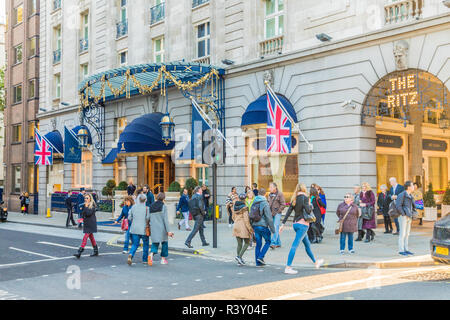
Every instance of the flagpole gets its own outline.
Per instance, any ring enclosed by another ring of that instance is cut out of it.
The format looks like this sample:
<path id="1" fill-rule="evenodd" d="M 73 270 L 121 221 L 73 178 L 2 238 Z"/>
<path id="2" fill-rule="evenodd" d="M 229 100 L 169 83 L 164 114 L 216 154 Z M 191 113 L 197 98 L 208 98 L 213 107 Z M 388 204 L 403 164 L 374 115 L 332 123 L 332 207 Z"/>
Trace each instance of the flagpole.
<path id="1" fill-rule="evenodd" d="M 36 127 L 35 129 L 39 134 L 51 147 L 57 151 L 59 152 L 57 153 L 63 153 L 58 149 L 51 143 L 49 141 Z"/>
<path id="2" fill-rule="evenodd" d="M 229 146 L 234 152 L 236 151 L 232 144 L 228 141 L 219 129 L 214 129 L 213 127 L 214 125 L 207 115 L 206 115 L 202 109 L 198 104 L 196 100 L 191 95 L 191 99 L 194 106 L 199 113 L 202 118 L 207 124 L 210 128 L 210 129 L 215 130 L 218 134 Z"/>
<path id="3" fill-rule="evenodd" d="M 306 138 L 303 133 L 300 129 L 298 125 L 287 111 L 284 106 L 280 101 L 277 96 L 273 90 L 270 86 L 267 80 L 263 83 L 266 85 L 266 89 L 270 92 L 276 101 L 280 106 L 288 118 L 295 127 L 299 132 L 305 142 L 307 143 L 308 147 L 308 151 L 312 152 L 313 150 L 313 146 Z"/>

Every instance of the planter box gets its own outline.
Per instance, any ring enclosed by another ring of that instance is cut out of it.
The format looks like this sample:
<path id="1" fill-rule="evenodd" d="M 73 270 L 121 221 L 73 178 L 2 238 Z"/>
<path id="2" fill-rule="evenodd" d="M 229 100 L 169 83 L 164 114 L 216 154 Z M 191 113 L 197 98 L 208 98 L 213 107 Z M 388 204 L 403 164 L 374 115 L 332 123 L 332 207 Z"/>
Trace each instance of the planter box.
<path id="1" fill-rule="evenodd" d="M 441 217 L 445 217 L 449 212 L 450 214 L 450 205 L 446 205 L 442 204 L 441 207 Z"/>
<path id="2" fill-rule="evenodd" d="M 424 213 L 423 220 L 426 221 L 436 221 L 437 219 L 437 207 L 425 207 L 424 209 Z"/>
<path id="3" fill-rule="evenodd" d="M 434 198 L 437 204 L 441 204 L 443 200 L 443 196 L 445 195 L 441 194 L 434 194 Z"/>

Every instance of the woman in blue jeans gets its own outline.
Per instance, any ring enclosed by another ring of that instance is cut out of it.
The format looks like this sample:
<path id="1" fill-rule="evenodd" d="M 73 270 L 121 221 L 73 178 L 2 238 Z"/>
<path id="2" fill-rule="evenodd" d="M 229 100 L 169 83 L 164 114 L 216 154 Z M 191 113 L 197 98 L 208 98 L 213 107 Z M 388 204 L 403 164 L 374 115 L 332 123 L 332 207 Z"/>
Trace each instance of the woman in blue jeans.
<path id="1" fill-rule="evenodd" d="M 309 203 L 305 184 L 298 184 L 294 192 L 291 200 L 291 204 L 279 230 L 280 234 L 281 233 L 287 220 L 293 211 L 295 212 L 293 222 L 293 226 L 296 236 L 294 240 L 289 253 L 286 267 L 284 272 L 287 274 L 297 274 L 296 270 L 292 269 L 292 264 L 295 254 L 300 242 L 303 242 L 307 254 L 315 265 L 316 268 L 320 268 L 323 263 L 323 259 L 316 260 L 312 252 L 309 240 L 307 236 L 307 232 L 309 228 L 309 223 L 303 218 L 303 211 L 305 211 L 309 214 L 312 209 Z"/>
<path id="2" fill-rule="evenodd" d="M 344 197 L 344 201 L 338 207 L 336 211 L 339 221 L 343 221 L 342 224 L 342 231 L 340 234 L 340 253 L 344 254 L 345 247 L 345 243 L 346 237 L 348 240 L 348 249 L 351 254 L 355 253 L 354 252 L 353 247 L 353 234 L 358 231 L 358 222 L 359 212 L 358 207 L 353 201 L 354 197 L 351 193 L 347 193 Z"/>
<path id="3" fill-rule="evenodd" d="M 145 204 L 147 199 L 144 194 L 140 194 L 137 198 L 136 203 L 130 210 L 129 213 L 128 218 L 131 223 L 131 227 L 129 229 L 131 235 L 132 241 L 132 246 L 127 261 L 128 265 L 132 265 L 132 260 L 142 238 L 143 244 L 143 263 L 147 264 L 148 255 L 149 251 L 149 236 L 146 236 L 145 230 L 150 220 L 150 216 L 148 208 Z"/>
<path id="4" fill-rule="evenodd" d="M 122 219 L 128 219 L 128 217 L 129 211 L 134 204 L 134 202 L 133 197 L 129 196 L 126 196 L 124 200 L 124 204 L 122 208 L 122 211 L 119 217 L 115 220 L 114 224 L 118 224 Z M 128 221 L 128 228 L 125 233 L 124 246 L 122 254 L 123 253 L 124 254 L 128 253 L 130 237 L 130 232 L 129 232 L 131 225 L 130 221 L 129 223 Z"/>

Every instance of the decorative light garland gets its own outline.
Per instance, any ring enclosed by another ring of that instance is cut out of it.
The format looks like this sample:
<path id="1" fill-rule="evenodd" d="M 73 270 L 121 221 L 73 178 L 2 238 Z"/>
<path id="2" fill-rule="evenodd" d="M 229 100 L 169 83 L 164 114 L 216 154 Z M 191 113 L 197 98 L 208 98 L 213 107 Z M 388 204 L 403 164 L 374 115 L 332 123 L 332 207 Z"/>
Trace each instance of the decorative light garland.
<path id="1" fill-rule="evenodd" d="M 101 82 L 100 92 L 97 96 L 88 81 L 80 91 L 80 100 L 83 107 L 89 106 L 89 101 L 92 100 L 98 104 L 101 100 L 106 101 L 106 87 L 107 85 L 111 92 L 115 97 L 125 94 L 127 99 L 129 99 L 131 95 L 131 81 L 133 86 L 138 89 L 140 94 L 149 94 L 160 84 L 161 95 L 166 96 L 166 79 L 173 83 L 178 88 L 184 91 L 188 91 L 200 86 L 211 79 L 211 90 L 213 93 L 214 87 L 214 81 L 218 81 L 219 77 L 219 72 L 215 69 L 211 69 L 211 71 L 203 76 L 198 80 L 194 82 L 189 81 L 185 83 L 178 79 L 167 70 L 165 65 L 162 65 L 158 71 L 158 75 L 151 85 L 142 84 L 133 74 L 132 76 L 129 69 L 124 73 L 125 78 L 122 84 L 118 88 L 114 88 L 109 79 L 106 79 L 106 75 L 103 75 L 100 80 L 98 80 L 93 83 Z M 146 73 L 147 69 L 143 69 L 142 73 Z"/>

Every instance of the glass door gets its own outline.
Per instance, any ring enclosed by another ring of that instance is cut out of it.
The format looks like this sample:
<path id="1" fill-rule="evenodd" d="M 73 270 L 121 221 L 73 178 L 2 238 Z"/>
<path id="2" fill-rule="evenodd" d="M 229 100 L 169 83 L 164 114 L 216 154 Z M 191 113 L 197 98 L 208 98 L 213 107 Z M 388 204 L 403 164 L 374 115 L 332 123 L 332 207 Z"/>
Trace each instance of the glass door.
<path id="1" fill-rule="evenodd" d="M 163 159 L 156 159 L 152 161 L 153 165 L 152 167 L 153 183 L 153 190 L 156 195 L 158 192 L 162 192 L 164 191 L 165 179 L 165 163 Z"/>

